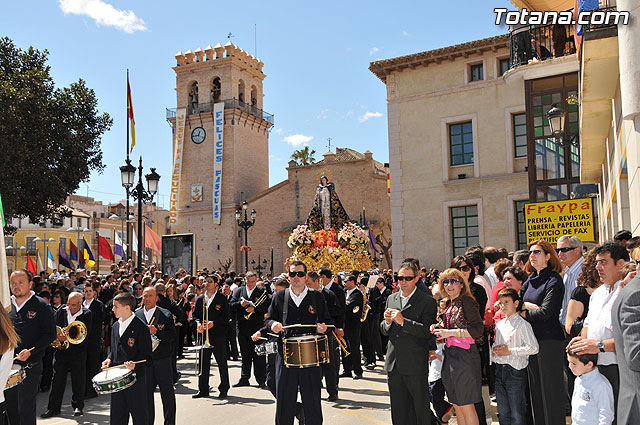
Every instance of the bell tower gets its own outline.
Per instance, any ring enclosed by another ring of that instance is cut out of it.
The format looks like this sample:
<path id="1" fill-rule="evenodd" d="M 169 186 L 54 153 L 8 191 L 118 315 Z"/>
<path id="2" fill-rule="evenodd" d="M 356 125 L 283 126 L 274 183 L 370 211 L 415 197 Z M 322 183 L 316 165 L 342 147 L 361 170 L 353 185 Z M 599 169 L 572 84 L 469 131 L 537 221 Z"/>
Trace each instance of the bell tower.
<path id="1" fill-rule="evenodd" d="M 231 258 L 231 270 L 240 271 L 240 245 L 244 242 L 240 239 L 235 218 L 235 211 L 242 201 L 267 189 L 269 181 L 268 170 L 268 133 L 274 123 L 273 116 L 263 110 L 263 62 L 229 42 L 224 45 L 176 53 L 175 58 L 177 108 L 167 110 L 167 118 L 173 128 L 173 169 L 170 208 L 171 230 L 177 233 L 195 233 L 197 267 L 215 270 Z"/>

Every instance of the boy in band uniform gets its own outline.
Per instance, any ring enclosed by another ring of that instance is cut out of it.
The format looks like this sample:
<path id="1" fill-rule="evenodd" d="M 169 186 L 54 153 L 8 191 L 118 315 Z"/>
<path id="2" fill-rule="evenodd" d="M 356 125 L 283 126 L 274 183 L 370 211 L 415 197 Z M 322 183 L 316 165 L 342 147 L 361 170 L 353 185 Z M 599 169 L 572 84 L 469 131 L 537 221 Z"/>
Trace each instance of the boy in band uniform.
<path id="1" fill-rule="evenodd" d="M 128 388 L 111 394 L 110 425 L 127 425 L 131 415 L 134 425 L 148 425 L 149 422 L 145 373 L 146 365 L 142 363 L 135 364 L 136 361 L 150 361 L 152 352 L 150 333 L 147 325 L 135 316 L 133 311 L 137 302 L 131 293 L 123 292 L 115 296 L 113 303 L 113 310 L 115 317 L 120 319 L 113 324 L 111 336 L 111 351 L 108 357 L 102 364 L 103 368 L 118 365 L 124 365 L 129 371 L 135 371 L 136 377 L 136 383 Z"/>

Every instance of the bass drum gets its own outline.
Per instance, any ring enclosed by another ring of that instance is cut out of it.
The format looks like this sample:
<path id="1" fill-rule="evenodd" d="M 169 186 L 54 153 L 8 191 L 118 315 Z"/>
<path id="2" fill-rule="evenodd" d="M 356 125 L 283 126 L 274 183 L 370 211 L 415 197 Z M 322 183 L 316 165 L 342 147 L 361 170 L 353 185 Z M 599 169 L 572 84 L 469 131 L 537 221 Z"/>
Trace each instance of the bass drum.
<path id="1" fill-rule="evenodd" d="M 97 393 L 102 394 L 109 394 L 121 391 L 134 385 L 136 381 L 135 373 L 123 367 L 124 368 L 117 368 L 105 370 L 100 372 L 92 378 L 93 385 Z"/>
<path id="2" fill-rule="evenodd" d="M 305 368 L 318 367 L 322 364 L 329 363 L 329 347 L 328 340 L 326 335 L 303 335 L 284 339 L 283 346 L 283 351 L 284 363 L 286 367 Z"/>
<path id="3" fill-rule="evenodd" d="M 22 383 L 26 377 L 26 372 L 24 368 L 17 364 L 13 364 L 11 370 L 11 371 L 6 383 L 5 390 L 12 388 Z"/>

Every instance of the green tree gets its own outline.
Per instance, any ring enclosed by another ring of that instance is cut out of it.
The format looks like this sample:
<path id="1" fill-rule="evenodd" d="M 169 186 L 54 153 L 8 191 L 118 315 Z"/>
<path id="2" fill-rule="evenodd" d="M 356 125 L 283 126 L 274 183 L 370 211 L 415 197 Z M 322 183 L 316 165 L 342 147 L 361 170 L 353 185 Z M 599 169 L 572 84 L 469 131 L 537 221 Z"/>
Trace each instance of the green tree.
<path id="1" fill-rule="evenodd" d="M 313 164 L 315 160 L 314 156 L 316 152 L 315 150 L 310 150 L 309 146 L 305 146 L 303 149 L 295 150 L 291 156 L 290 159 L 296 162 L 296 164 L 301 166 Z"/>
<path id="2" fill-rule="evenodd" d="M 0 153 L 0 168 L 2 175 L 0 187 L 6 219 L 26 215 L 33 223 L 49 218 L 60 212 L 67 196 L 75 191 L 81 182 L 88 180 L 92 169 L 101 172 L 104 168 L 100 144 L 102 136 L 112 126 L 112 120 L 107 113 L 98 113 L 95 92 L 86 86 L 82 79 L 63 88 L 55 88 L 47 62 L 48 50 L 40 51 L 30 47 L 25 51 L 16 47 L 12 40 L 0 37 Z"/>

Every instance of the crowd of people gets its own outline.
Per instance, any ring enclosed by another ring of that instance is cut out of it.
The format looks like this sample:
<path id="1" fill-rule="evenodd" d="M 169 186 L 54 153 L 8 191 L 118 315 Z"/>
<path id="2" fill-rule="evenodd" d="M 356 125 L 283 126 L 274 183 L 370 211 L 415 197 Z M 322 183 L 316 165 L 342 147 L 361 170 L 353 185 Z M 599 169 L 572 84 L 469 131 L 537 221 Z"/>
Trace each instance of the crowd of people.
<path id="1" fill-rule="evenodd" d="M 176 365 L 187 349 L 197 351 L 198 383 L 192 398 L 209 397 L 212 354 L 220 377 L 216 397 L 224 399 L 232 389 L 228 369 L 229 361 L 241 361 L 241 376 L 233 387 L 251 386 L 252 376 L 259 389 L 268 389 L 276 400 L 276 424 L 322 424 L 322 386 L 329 402 L 339 401 L 339 379 L 361 379 L 366 371 L 382 366 L 387 374 L 393 424 L 444 424 L 455 414 L 458 425 L 484 424 L 490 416 L 489 397 L 495 397 L 500 424 L 558 425 L 570 414 L 574 424 L 640 424 L 638 377 L 640 277 L 635 278 L 636 260 L 640 260 L 639 240 L 626 232 L 586 252 L 579 237 L 564 235 L 553 245 L 543 239 L 531 242 L 528 249 L 511 253 L 491 247 L 473 246 L 452 259 L 450 267 L 444 271 L 421 269 L 418 259 L 406 258 L 396 272 L 389 269 L 333 273 L 331 269 L 308 270 L 303 262 L 292 262 L 287 273 L 273 279 L 250 272 L 241 274 L 202 270 L 190 276 L 183 270 L 170 277 L 154 266 L 136 273 L 130 263 L 113 264 L 107 277 L 83 270 L 33 276 L 23 269 L 10 274 L 11 312 L 0 311 L 0 385 L 16 373 L 24 373 L 23 379 L 3 392 L 3 420 L 11 424 L 35 424 L 38 412 L 44 418 L 60 415 L 68 373 L 71 377 L 72 408 L 75 416 L 83 415 L 84 400 L 111 392 L 111 424 L 154 424 L 154 391 L 160 391 L 164 424 L 176 424 L 177 410 L 174 386 L 181 377 Z M 36 412 L 36 392 L 50 393 L 46 411 Z M 111 379 L 116 372 L 122 382 Z"/>

